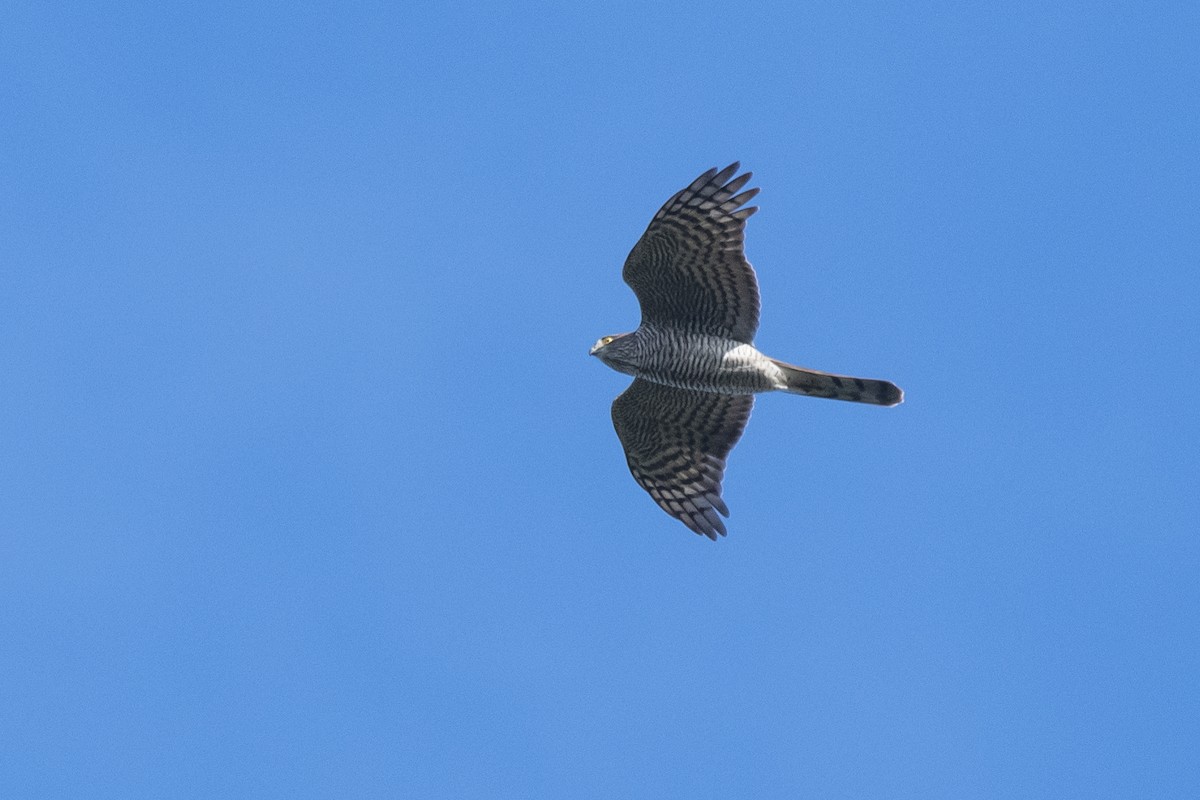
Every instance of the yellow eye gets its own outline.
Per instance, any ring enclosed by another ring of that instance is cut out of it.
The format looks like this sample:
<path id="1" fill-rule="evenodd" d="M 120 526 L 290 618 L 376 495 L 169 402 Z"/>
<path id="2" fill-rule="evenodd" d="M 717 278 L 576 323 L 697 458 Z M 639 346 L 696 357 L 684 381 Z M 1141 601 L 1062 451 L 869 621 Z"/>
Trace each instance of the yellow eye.
<path id="1" fill-rule="evenodd" d="M 615 338 L 611 336 L 604 336 L 601 341 L 603 345 L 607 345 L 611 343 Z"/>

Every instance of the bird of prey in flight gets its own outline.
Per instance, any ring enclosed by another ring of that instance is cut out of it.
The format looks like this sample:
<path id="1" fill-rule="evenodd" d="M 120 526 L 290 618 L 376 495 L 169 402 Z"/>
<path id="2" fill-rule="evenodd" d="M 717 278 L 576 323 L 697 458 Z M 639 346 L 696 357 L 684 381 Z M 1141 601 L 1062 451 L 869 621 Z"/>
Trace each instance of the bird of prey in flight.
<path id="1" fill-rule="evenodd" d="M 743 252 L 745 222 L 758 207 L 742 207 L 758 193 L 758 188 L 741 191 L 751 178 L 751 172 L 734 177 L 740 168 L 737 162 L 721 170 L 710 169 L 664 203 L 626 259 L 622 277 L 638 296 L 642 320 L 636 331 L 602 337 L 589 352 L 614 369 L 636 378 L 612 404 L 612 419 L 634 478 L 662 509 L 692 530 L 713 540 L 727 532 L 722 518 L 730 514 L 720 492 L 727 457 L 742 434 L 757 392 L 777 391 L 887 406 L 900 404 L 904 393 L 891 382 L 812 371 L 767 357 L 752 345 L 759 322 L 760 301 L 756 277 Z"/>

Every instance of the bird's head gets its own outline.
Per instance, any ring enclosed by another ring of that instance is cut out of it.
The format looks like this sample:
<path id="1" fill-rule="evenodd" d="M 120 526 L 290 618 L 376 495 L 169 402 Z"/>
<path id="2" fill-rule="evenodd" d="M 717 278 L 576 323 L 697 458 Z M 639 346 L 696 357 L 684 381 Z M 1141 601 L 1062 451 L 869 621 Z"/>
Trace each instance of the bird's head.
<path id="1" fill-rule="evenodd" d="M 609 366 L 618 371 L 630 374 L 635 374 L 637 368 L 636 353 L 630 332 L 601 337 L 590 350 L 590 355 L 596 356 Z"/>

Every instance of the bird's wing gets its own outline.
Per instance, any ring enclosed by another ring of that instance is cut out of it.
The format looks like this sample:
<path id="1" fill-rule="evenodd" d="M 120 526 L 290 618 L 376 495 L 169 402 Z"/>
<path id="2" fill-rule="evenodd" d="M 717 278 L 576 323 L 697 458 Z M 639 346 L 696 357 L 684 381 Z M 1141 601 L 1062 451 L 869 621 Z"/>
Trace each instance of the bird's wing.
<path id="1" fill-rule="evenodd" d="M 751 343 L 758 326 L 760 302 L 756 276 L 743 251 L 745 221 L 758 207 L 739 208 L 758 193 L 757 188 L 737 193 L 751 179 L 751 172 L 732 179 L 740 165 L 736 162 L 722 170 L 710 169 L 669 200 L 657 213 L 627 258 L 622 275 L 637 295 L 644 321 Z"/>
<path id="2" fill-rule="evenodd" d="M 692 530 L 713 540 L 727 533 L 719 514 L 728 516 L 728 509 L 720 495 L 727 455 L 742 435 L 753 405 L 753 395 L 726 395 L 675 388 L 637 378 L 612 404 L 612 415 L 615 429 L 625 451 L 629 467 L 635 479 L 668 514 L 680 520 Z"/>

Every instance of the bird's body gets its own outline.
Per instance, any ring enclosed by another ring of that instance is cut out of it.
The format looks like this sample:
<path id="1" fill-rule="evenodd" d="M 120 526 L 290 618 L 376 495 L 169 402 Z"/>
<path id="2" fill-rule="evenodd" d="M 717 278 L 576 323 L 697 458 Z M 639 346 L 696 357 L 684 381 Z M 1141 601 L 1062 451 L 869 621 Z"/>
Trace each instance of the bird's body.
<path id="1" fill-rule="evenodd" d="M 737 194 L 750 178 L 750 173 L 731 179 L 739 167 L 736 163 L 721 171 L 710 170 L 669 200 L 656 215 L 626 261 L 624 276 L 637 295 L 642 308 L 642 322 L 634 332 L 604 337 L 590 351 L 615 370 L 636 377 L 631 387 L 612 404 L 613 421 L 635 479 L 665 511 L 712 540 L 727 532 L 719 515 L 729 515 L 720 494 L 726 456 L 740 437 L 750 413 L 755 393 L 777 391 L 892 406 L 902 401 L 902 392 L 890 382 L 816 372 L 768 358 L 752 345 L 758 325 L 759 299 L 756 278 L 742 251 L 744 223 L 757 209 L 740 207 L 758 192 L 757 188 Z"/>
<path id="2" fill-rule="evenodd" d="M 636 331 L 600 350 L 597 355 L 616 370 L 660 384 L 680 388 L 724 394 L 753 394 L 782 388 L 782 373 L 771 360 L 756 350 L 753 345 L 713 335 L 643 323 Z"/>

